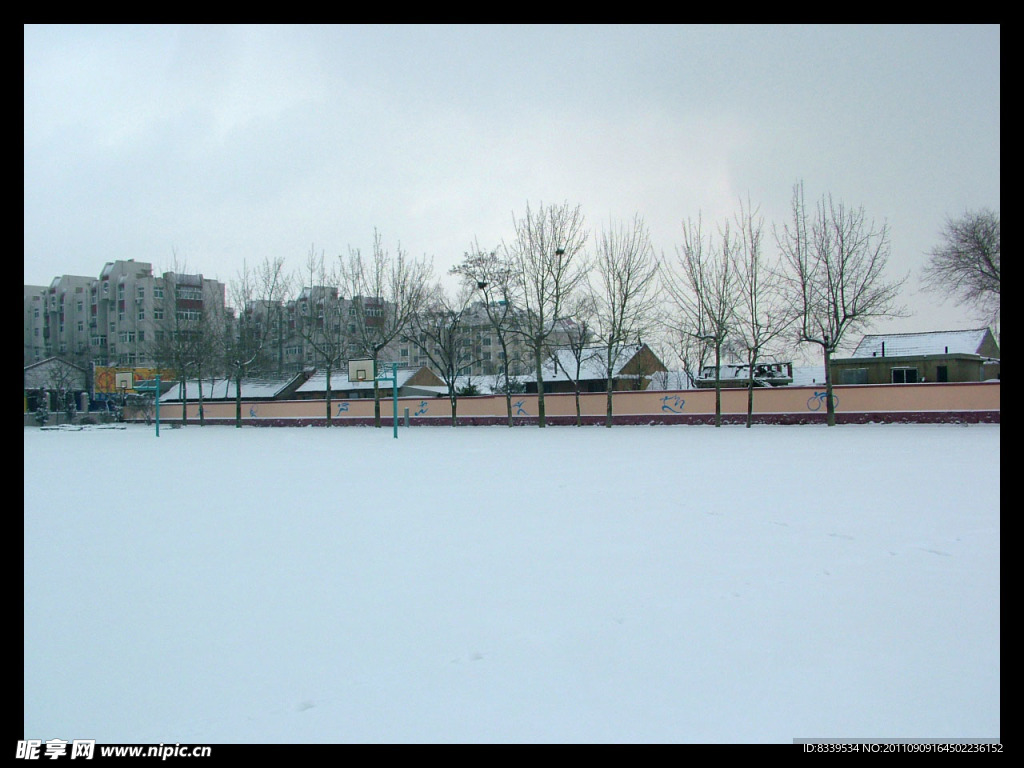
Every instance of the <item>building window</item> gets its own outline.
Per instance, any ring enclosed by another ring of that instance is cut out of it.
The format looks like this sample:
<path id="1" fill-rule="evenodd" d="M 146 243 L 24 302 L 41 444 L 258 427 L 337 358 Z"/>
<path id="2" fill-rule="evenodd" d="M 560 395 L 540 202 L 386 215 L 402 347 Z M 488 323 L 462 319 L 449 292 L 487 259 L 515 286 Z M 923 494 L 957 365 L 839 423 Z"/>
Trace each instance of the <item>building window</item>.
<path id="1" fill-rule="evenodd" d="M 892 376 L 892 383 L 898 384 L 913 383 L 918 383 L 918 373 L 916 368 L 891 368 Z"/>
<path id="2" fill-rule="evenodd" d="M 153 290 L 153 294 L 154 298 L 159 299 L 164 299 L 164 290 L 162 287 L 154 286 Z"/>
<path id="3" fill-rule="evenodd" d="M 145 320 L 145 312 L 142 308 L 138 311 L 138 315 L 137 319 L 141 321 L 141 320 Z"/>
<path id="4" fill-rule="evenodd" d="M 846 369 L 841 371 L 840 378 L 840 383 L 845 385 L 848 384 L 868 384 L 868 368 L 858 368 L 856 369 Z"/>
<path id="5" fill-rule="evenodd" d="M 936 377 L 938 382 L 948 382 L 948 366 L 943 365 L 937 366 L 936 371 L 937 376 Z"/>
<path id="6" fill-rule="evenodd" d="M 202 299 L 202 288 L 183 286 L 178 286 L 176 290 L 176 298 L 179 300 L 190 300 L 197 301 Z"/>
<path id="7" fill-rule="evenodd" d="M 163 309 L 155 308 L 154 311 L 154 320 L 164 320 L 164 313 Z"/>

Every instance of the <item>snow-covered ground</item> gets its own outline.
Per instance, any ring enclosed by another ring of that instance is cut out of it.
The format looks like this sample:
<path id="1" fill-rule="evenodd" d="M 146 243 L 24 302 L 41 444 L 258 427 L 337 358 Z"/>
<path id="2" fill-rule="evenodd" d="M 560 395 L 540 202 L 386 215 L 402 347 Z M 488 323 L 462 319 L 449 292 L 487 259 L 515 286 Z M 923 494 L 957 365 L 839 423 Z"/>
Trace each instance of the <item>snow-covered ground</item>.
<path id="1" fill-rule="evenodd" d="M 25 739 L 94 739 L 101 743 L 584 742 L 790 742 L 794 738 L 982 738 L 999 736 L 999 425 L 925 425 L 554 428 L 413 428 L 394 441 L 390 428 L 167 428 L 156 438 L 152 427 L 72 432 L 25 429 Z"/>

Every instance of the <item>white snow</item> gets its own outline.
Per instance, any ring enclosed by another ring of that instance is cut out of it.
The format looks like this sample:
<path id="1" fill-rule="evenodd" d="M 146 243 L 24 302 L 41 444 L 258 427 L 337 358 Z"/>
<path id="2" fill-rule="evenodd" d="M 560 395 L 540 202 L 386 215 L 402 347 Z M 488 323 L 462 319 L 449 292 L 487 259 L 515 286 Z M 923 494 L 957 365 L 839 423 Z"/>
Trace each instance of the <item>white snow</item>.
<path id="1" fill-rule="evenodd" d="M 25 646 L 24 739 L 95 739 L 99 743 L 606 742 L 791 743 L 793 738 L 992 738 L 1000 736 L 999 425 L 852 425 L 828 427 L 403 428 L 395 441 L 390 428 L 197 428 L 74 432 L 25 429 Z"/>

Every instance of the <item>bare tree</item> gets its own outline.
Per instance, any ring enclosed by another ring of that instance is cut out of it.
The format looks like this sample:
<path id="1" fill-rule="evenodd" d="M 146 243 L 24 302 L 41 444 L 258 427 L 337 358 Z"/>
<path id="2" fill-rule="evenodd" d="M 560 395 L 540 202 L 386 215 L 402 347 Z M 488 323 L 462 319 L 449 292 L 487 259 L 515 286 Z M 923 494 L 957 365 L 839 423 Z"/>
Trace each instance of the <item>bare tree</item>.
<path id="1" fill-rule="evenodd" d="M 450 270 L 451 274 L 460 276 L 471 289 L 475 288 L 483 293 L 483 308 L 491 328 L 497 338 L 500 349 L 500 358 L 503 380 L 501 388 L 505 393 L 508 426 L 513 427 L 512 396 L 513 384 L 511 372 L 511 331 L 517 302 L 512 267 L 497 251 L 484 251 L 475 242 L 472 250 L 465 254 L 462 262 Z"/>
<path id="2" fill-rule="evenodd" d="M 695 343 L 701 363 L 708 350 L 713 351 L 715 376 L 715 427 L 721 426 L 721 381 L 720 372 L 723 350 L 732 332 L 737 302 L 737 283 L 732 253 L 738 247 L 727 221 L 719 230 L 718 238 L 705 236 L 700 218 L 695 222 L 689 220 L 683 224 L 683 244 L 677 252 L 677 272 L 665 271 L 665 285 L 678 313 L 673 325 L 683 337 L 688 337 L 688 346 Z"/>
<path id="3" fill-rule="evenodd" d="M 367 258 L 357 249 L 350 248 L 348 257 L 339 257 L 342 290 L 350 297 L 349 314 L 351 321 L 349 329 L 354 350 L 372 360 L 374 371 L 374 412 L 375 426 L 380 427 L 380 394 L 376 374 L 382 351 L 405 334 L 415 316 L 423 309 L 431 287 L 432 264 L 426 258 L 414 260 L 398 245 L 394 256 L 384 247 L 380 233 L 375 229 L 372 254 Z"/>
<path id="4" fill-rule="evenodd" d="M 428 296 L 425 308 L 412 318 L 408 340 L 417 345 L 446 385 L 451 408 L 451 426 L 457 426 L 457 382 L 460 371 L 476 362 L 470 334 L 465 324 L 464 318 L 472 303 L 474 289 L 463 283 L 452 298 L 439 283 Z"/>
<path id="5" fill-rule="evenodd" d="M 691 389 L 697 387 L 696 383 L 713 352 L 713 348 L 707 341 L 683 331 L 678 325 L 679 320 L 675 313 L 670 313 L 664 321 L 668 332 L 667 344 L 678 359 L 681 367 L 682 388 Z"/>
<path id="6" fill-rule="evenodd" d="M 202 383 L 203 375 L 213 375 L 221 370 L 220 346 L 225 330 L 225 305 L 223 295 L 211 296 L 205 294 L 202 275 L 186 274 L 175 252 L 172 270 L 164 273 L 164 297 L 158 309 L 162 317 L 155 321 L 156 335 L 150 344 L 150 354 L 158 368 L 174 370 L 178 378 L 180 396 L 183 404 L 181 421 L 183 425 L 187 422 L 187 381 L 194 376 L 198 384 L 198 409 L 200 425 L 205 425 L 205 418 Z"/>
<path id="7" fill-rule="evenodd" d="M 733 269 L 737 277 L 738 296 L 734 327 L 734 345 L 744 354 L 748 372 L 747 388 L 748 392 L 746 426 L 751 427 L 753 420 L 753 395 L 756 365 L 762 360 L 764 354 L 775 350 L 795 319 L 786 302 L 780 273 L 765 257 L 763 243 L 763 220 L 749 202 L 742 204 L 736 217 L 737 243 L 732 253 L 734 261 Z"/>
<path id="8" fill-rule="evenodd" d="M 534 213 L 527 204 L 525 215 L 520 219 L 514 219 L 515 239 L 505 246 L 505 258 L 511 271 L 521 306 L 513 317 L 513 331 L 520 336 L 533 358 L 538 390 L 538 427 L 546 427 L 546 416 L 544 396 L 543 365 L 548 353 L 549 341 L 556 328 L 555 323 L 560 317 L 570 297 L 586 278 L 583 252 L 588 238 L 580 206 L 560 205 L 541 205 Z"/>
<path id="9" fill-rule="evenodd" d="M 192 365 L 196 375 L 198 392 L 198 413 L 200 426 L 205 426 L 205 413 L 203 391 L 203 375 L 210 376 L 211 395 L 213 387 L 213 380 L 224 371 L 223 340 L 229 332 L 227 311 L 224 294 L 204 298 L 204 307 L 194 327 L 191 349 Z"/>
<path id="10" fill-rule="evenodd" d="M 628 225 L 609 225 L 595 238 L 595 268 L 591 273 L 591 291 L 594 298 L 596 339 L 603 351 L 602 360 L 606 375 L 606 427 L 611 427 L 613 419 L 613 388 L 614 374 L 624 361 L 625 354 L 639 346 L 639 340 L 651 330 L 660 298 L 657 289 L 660 267 L 651 244 L 648 230 L 641 216 L 636 215 Z"/>
<path id="11" fill-rule="evenodd" d="M 968 212 L 956 219 L 948 218 L 942 234 L 943 242 L 930 252 L 928 262 L 922 272 L 922 280 L 926 289 L 942 293 L 956 300 L 957 304 L 973 307 L 987 323 L 998 326 L 1000 315 L 1000 214 L 985 208 L 975 212 Z"/>
<path id="12" fill-rule="evenodd" d="M 289 290 L 288 280 L 284 270 L 284 260 L 266 258 L 262 264 L 254 270 L 243 262 L 243 268 L 230 288 L 232 300 L 238 310 L 238 316 L 233 330 L 223 338 L 223 355 L 228 373 L 235 381 L 235 427 L 242 427 L 241 391 L 243 378 L 252 370 L 266 367 L 267 344 L 275 333 L 279 340 L 281 336 L 281 311 L 283 301 Z"/>
<path id="13" fill-rule="evenodd" d="M 802 182 L 793 188 L 792 219 L 775 237 L 789 269 L 787 277 L 789 298 L 795 311 L 798 342 L 816 344 L 821 349 L 825 370 L 828 426 L 836 424 L 830 367 L 831 358 L 848 333 L 862 329 L 875 319 L 901 316 L 904 310 L 896 304 L 900 290 L 906 279 L 886 280 L 885 271 L 890 251 L 889 226 L 868 221 L 862 208 L 850 208 L 824 195 L 811 213 L 806 208 Z"/>
<path id="14" fill-rule="evenodd" d="M 296 303 L 295 331 L 312 352 L 318 365 L 323 367 L 326 379 L 325 392 L 326 426 L 332 426 L 332 375 L 345 359 L 347 338 L 343 318 L 343 302 L 338 292 L 338 275 L 326 265 L 323 251 L 316 252 L 315 246 L 311 246 L 303 271 L 304 284 Z"/>
<path id="15" fill-rule="evenodd" d="M 566 344 L 562 347 L 551 350 L 555 365 L 562 370 L 573 385 L 577 426 L 582 426 L 581 403 L 581 387 L 582 373 L 585 365 L 589 366 L 598 356 L 597 351 L 591 346 L 594 339 L 593 327 L 596 309 L 596 303 L 593 296 L 588 293 L 580 293 L 570 298 L 563 318 L 559 321 L 562 325 Z"/>

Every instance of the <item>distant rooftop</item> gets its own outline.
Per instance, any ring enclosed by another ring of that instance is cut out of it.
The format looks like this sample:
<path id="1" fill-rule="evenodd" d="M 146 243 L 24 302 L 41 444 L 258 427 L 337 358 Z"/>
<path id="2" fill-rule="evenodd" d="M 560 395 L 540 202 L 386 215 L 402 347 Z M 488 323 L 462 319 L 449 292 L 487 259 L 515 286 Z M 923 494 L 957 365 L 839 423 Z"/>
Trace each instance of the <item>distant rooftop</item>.
<path id="1" fill-rule="evenodd" d="M 941 354 L 978 354 L 990 330 L 986 328 L 968 330 L 876 335 L 865 335 L 851 356 L 855 358 L 878 356 L 884 355 L 888 357 Z"/>

